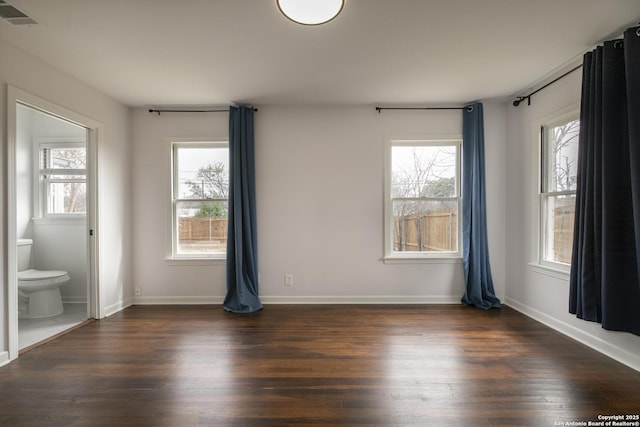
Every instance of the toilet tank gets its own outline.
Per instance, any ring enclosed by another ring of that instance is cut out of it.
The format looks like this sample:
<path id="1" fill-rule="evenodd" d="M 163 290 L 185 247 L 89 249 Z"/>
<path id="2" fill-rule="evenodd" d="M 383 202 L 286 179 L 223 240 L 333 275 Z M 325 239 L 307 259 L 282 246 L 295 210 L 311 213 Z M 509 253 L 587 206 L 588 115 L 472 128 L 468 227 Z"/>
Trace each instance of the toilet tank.
<path id="1" fill-rule="evenodd" d="M 33 242 L 32 239 L 17 239 L 17 251 L 18 271 L 23 271 L 28 270 L 30 266 L 31 254 L 31 250 Z"/>

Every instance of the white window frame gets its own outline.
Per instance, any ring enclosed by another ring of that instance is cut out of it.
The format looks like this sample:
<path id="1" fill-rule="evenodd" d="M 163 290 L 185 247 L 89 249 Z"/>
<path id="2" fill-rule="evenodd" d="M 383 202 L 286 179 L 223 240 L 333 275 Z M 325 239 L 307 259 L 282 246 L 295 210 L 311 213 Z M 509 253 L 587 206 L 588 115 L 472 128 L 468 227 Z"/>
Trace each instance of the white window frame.
<path id="1" fill-rule="evenodd" d="M 177 206 L 179 202 L 188 201 L 228 201 L 228 199 L 182 199 L 176 197 L 179 184 L 176 178 L 179 176 L 178 171 L 177 152 L 179 148 L 187 148 L 191 147 L 202 148 L 222 148 L 229 149 L 229 145 L 228 141 L 197 140 L 193 139 L 187 140 L 174 140 L 170 141 L 170 168 L 171 166 L 170 189 L 171 217 L 171 255 L 169 259 L 178 260 L 226 260 L 226 252 L 195 254 L 182 254 L 178 253 L 178 229 Z"/>
<path id="2" fill-rule="evenodd" d="M 436 262 L 441 263 L 452 262 L 456 263 L 461 262 L 462 252 L 462 225 L 461 216 L 462 203 L 461 190 L 462 178 L 461 174 L 462 154 L 462 139 L 460 135 L 442 137 L 418 139 L 387 139 L 385 146 L 384 193 L 384 251 L 383 262 L 388 263 Z M 456 251 L 393 251 L 394 234 L 393 200 L 391 196 L 392 168 L 392 149 L 396 146 L 451 146 L 456 148 L 456 193 L 454 197 L 444 198 L 425 197 L 414 200 L 428 201 L 433 200 L 456 200 L 458 212 L 457 219 L 457 234 Z"/>
<path id="3" fill-rule="evenodd" d="M 547 136 L 549 128 L 557 127 L 575 120 L 580 120 L 580 115 L 579 106 L 574 105 L 568 108 L 554 114 L 537 123 L 536 129 L 538 142 L 537 147 L 538 156 L 537 167 L 538 174 L 536 182 L 537 192 L 538 212 L 537 231 L 537 251 L 536 260 L 538 265 L 552 271 L 556 271 L 564 275 L 570 273 L 571 265 L 551 260 L 545 258 L 548 231 L 547 227 L 548 219 L 546 214 L 547 200 L 551 197 L 576 194 L 576 190 L 560 191 L 547 191 L 547 170 L 548 138 Z"/>
<path id="4" fill-rule="evenodd" d="M 67 148 L 73 148 L 84 147 L 86 156 L 86 163 L 89 163 L 89 156 L 88 145 L 84 137 L 72 137 L 70 138 L 43 138 L 36 140 L 35 149 L 33 154 L 34 162 L 34 210 L 38 219 L 53 220 L 61 220 L 86 219 L 86 213 L 53 213 L 48 211 L 49 201 L 49 188 L 48 184 L 51 182 L 74 182 L 85 183 L 87 190 L 87 198 L 89 190 L 87 176 L 87 168 L 81 169 L 44 169 L 42 163 L 42 153 L 43 149 Z M 52 179 L 51 176 L 56 174 L 63 175 L 75 175 L 84 176 L 84 178 L 72 179 Z"/>

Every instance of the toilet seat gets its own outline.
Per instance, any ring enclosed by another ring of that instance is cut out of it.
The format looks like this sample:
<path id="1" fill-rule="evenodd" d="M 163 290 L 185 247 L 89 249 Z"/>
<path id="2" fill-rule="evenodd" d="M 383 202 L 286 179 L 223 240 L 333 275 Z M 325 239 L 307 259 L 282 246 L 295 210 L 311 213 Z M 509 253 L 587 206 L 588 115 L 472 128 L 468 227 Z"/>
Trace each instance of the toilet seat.
<path id="1" fill-rule="evenodd" d="M 53 285 L 66 282 L 71 279 L 66 271 L 58 270 L 39 270 L 31 269 L 19 272 L 17 276 L 20 288 L 28 290 L 34 291 L 41 287 L 43 288 L 47 288 Z"/>
<path id="2" fill-rule="evenodd" d="M 24 271 L 18 272 L 18 281 L 31 281 L 51 279 L 55 281 L 54 283 L 58 283 L 63 278 L 69 279 L 67 271 L 57 270 L 40 270 L 30 269 Z"/>

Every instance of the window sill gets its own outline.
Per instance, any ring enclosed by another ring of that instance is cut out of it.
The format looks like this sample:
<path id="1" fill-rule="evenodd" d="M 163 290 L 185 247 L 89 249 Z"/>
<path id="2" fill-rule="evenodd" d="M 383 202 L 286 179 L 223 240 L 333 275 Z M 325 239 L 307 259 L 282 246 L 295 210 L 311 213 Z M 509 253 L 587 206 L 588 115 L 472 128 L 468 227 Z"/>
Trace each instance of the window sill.
<path id="1" fill-rule="evenodd" d="M 438 257 L 434 256 L 428 257 L 406 256 L 387 256 L 382 258 L 383 264 L 462 264 L 462 258 L 455 255 L 445 256 Z"/>
<path id="2" fill-rule="evenodd" d="M 86 222 L 86 215 L 80 215 L 76 216 L 70 216 L 48 217 L 44 217 L 32 218 L 33 223 L 36 224 L 80 224 Z"/>
<path id="3" fill-rule="evenodd" d="M 226 265 L 226 258 L 219 258 L 221 257 L 212 258 L 214 257 L 190 258 L 185 257 L 183 258 L 166 257 L 165 260 L 166 264 L 170 266 L 184 266 L 182 267 L 191 266 L 201 267 L 210 266 L 222 266 Z"/>
<path id="4" fill-rule="evenodd" d="M 563 280 L 569 280 L 570 276 L 570 271 L 559 268 L 556 268 L 549 266 L 536 263 L 529 263 L 530 270 L 536 273 Z"/>

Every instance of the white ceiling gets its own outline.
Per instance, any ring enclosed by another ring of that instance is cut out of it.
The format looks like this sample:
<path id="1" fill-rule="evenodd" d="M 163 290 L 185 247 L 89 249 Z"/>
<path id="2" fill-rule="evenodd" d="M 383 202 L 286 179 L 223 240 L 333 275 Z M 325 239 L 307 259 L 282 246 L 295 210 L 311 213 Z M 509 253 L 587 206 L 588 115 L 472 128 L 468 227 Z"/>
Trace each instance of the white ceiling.
<path id="1" fill-rule="evenodd" d="M 341 15 L 330 23 L 314 27 L 298 25 L 281 16 L 274 0 L 5 0 L 40 23 L 33 26 L 16 26 L 0 19 L 0 36 L 130 106 L 218 105 L 231 103 L 274 104 L 457 104 L 478 100 L 511 97 L 580 57 L 583 52 L 640 21 L 640 0 L 347 0 Z"/>

